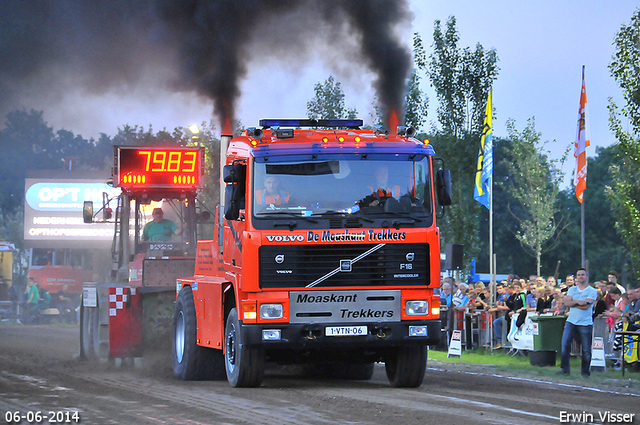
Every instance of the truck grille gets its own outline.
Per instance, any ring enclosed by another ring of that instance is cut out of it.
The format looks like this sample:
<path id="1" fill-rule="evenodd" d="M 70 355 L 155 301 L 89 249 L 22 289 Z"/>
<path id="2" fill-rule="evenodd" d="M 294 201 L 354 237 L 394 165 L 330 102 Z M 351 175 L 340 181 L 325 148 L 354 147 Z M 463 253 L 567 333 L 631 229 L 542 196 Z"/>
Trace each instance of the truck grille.
<path id="1" fill-rule="evenodd" d="M 268 245 L 260 247 L 259 255 L 260 261 L 260 288 L 344 287 L 349 286 L 376 287 L 385 286 L 429 285 L 429 244 L 377 244 L 311 245 Z"/>

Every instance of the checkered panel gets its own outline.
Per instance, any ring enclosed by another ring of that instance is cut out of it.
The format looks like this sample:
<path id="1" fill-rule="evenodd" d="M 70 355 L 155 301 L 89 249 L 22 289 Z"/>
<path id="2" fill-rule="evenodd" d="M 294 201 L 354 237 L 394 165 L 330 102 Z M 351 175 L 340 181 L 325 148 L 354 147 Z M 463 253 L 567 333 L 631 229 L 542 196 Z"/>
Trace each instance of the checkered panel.
<path id="1" fill-rule="evenodd" d="M 135 295 L 135 288 L 124 288 L 120 287 L 118 288 L 109 288 L 109 316 L 117 316 L 117 311 L 124 309 L 125 305 L 129 300 L 129 296 L 128 293 L 131 293 L 131 295 Z"/>

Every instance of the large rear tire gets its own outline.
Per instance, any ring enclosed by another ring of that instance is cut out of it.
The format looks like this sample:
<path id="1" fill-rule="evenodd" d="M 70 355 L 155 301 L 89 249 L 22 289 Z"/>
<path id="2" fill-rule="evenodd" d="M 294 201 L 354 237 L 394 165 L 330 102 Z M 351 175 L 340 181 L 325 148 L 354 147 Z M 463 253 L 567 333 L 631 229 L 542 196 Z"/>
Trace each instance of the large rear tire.
<path id="1" fill-rule="evenodd" d="M 229 383 L 234 387 L 258 387 L 261 383 L 264 376 L 265 362 L 265 354 L 263 349 L 246 347 L 243 343 L 241 329 L 235 307 L 229 313 L 225 328 L 225 366 Z"/>
<path id="2" fill-rule="evenodd" d="M 185 286 L 181 290 L 176 301 L 173 320 L 173 341 L 172 345 L 174 376 L 182 380 L 208 380 L 225 378 L 224 360 L 223 353 L 219 350 L 198 346 L 196 342 L 196 331 L 197 327 L 195 305 L 192 291 L 189 286 Z"/>
<path id="3" fill-rule="evenodd" d="M 100 328 L 99 307 L 87 307 L 81 306 L 81 324 L 80 329 L 81 335 L 81 357 L 90 360 L 97 360 L 100 356 L 100 339 L 99 330 Z"/>
<path id="4" fill-rule="evenodd" d="M 418 387 L 422 384 L 426 370 L 427 358 L 427 346 L 404 346 L 397 349 L 385 359 L 385 367 L 387 376 L 392 386 L 413 388 Z"/>

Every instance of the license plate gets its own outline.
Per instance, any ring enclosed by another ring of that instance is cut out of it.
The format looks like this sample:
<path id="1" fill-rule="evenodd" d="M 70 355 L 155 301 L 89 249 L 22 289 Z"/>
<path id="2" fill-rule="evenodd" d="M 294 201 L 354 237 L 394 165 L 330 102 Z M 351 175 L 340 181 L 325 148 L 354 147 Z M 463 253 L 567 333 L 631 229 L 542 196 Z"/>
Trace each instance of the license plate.
<path id="1" fill-rule="evenodd" d="M 326 327 L 325 332 L 325 336 L 360 336 L 367 335 L 368 331 L 367 326 L 338 326 L 334 327 Z"/>

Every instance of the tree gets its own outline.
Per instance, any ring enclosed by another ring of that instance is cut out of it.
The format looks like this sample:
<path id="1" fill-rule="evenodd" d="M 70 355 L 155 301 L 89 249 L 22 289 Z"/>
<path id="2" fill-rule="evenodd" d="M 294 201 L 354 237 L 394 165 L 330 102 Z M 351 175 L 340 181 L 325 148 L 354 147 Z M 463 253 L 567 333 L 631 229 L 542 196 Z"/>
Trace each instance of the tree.
<path id="1" fill-rule="evenodd" d="M 314 89 L 315 97 L 307 103 L 307 114 L 309 119 L 340 119 L 345 118 L 352 119 L 357 117 L 357 112 L 355 108 L 349 109 L 345 108 L 345 96 L 341 87 L 341 83 L 336 81 L 333 76 L 329 76 L 327 80 L 323 83 L 319 83 L 315 84 Z"/>
<path id="2" fill-rule="evenodd" d="M 458 46 L 459 37 L 455 17 L 451 15 L 446 24 L 446 30 L 443 35 L 440 21 L 436 19 L 434 27 L 434 51 L 429 57 L 428 67 L 431 83 L 435 88 L 439 104 L 437 109 L 439 122 L 443 133 L 459 137 L 466 133 L 480 134 L 484 123 L 484 114 L 488 93 L 497 77 L 499 70 L 497 64 L 498 58 L 495 49 L 485 50 L 481 44 L 477 43 L 474 52 L 468 47 L 461 50 Z"/>
<path id="3" fill-rule="evenodd" d="M 180 136 L 181 140 L 189 140 L 188 144 L 201 146 L 205 148 L 205 161 L 204 184 L 203 188 L 198 193 L 198 200 L 201 213 L 205 211 L 209 212 L 211 216 L 211 221 L 207 225 L 201 222 L 201 226 L 198 230 L 198 237 L 201 239 L 212 239 L 214 234 L 213 217 L 215 217 L 215 211 L 216 207 L 219 203 L 220 187 L 220 181 L 219 177 L 220 167 L 220 139 L 215 136 L 216 127 L 212 120 L 208 122 L 202 122 L 199 126 L 199 132 L 196 139 L 190 138 L 189 130 L 181 127 L 176 129 L 175 132 L 181 131 Z"/>
<path id="4" fill-rule="evenodd" d="M 20 110 L 16 110 L 7 114 L 4 128 L 0 133 L 0 188 L 0 212 L 11 213 L 22 206 L 24 197 L 24 181 L 27 169 L 61 169 L 68 165 L 68 159 L 77 158 L 88 153 L 93 146 L 92 142 L 65 130 L 61 130 L 55 133 L 43 119 L 43 112 Z"/>
<path id="5" fill-rule="evenodd" d="M 417 33 L 414 34 L 414 69 L 410 77 L 405 98 L 405 125 L 409 127 L 420 129 L 426 120 L 428 113 L 428 98 L 424 92 L 420 88 L 421 77 L 419 73 L 420 70 L 426 70 L 426 56 L 420 35 Z"/>
<path id="6" fill-rule="evenodd" d="M 640 278 L 640 182 L 640 133 L 640 9 L 636 9 L 629 25 L 623 24 L 614 41 L 616 50 L 612 61 L 609 66 L 612 75 L 622 89 L 626 103 L 621 112 L 629 121 L 629 127 L 624 126 L 619 117 L 617 105 L 610 99 L 609 107 L 610 117 L 610 127 L 617 139 L 617 157 L 620 165 L 612 166 L 613 183 L 607 192 L 616 220 L 616 227 L 628 250 L 632 278 L 637 283 Z"/>
<path id="7" fill-rule="evenodd" d="M 606 196 L 606 187 L 612 186 L 612 176 L 609 172 L 610 167 L 617 164 L 616 153 L 617 146 L 613 145 L 608 147 L 596 147 L 596 156 L 588 158 L 588 184 L 584 193 L 585 221 L 586 258 L 589 263 L 589 276 L 591 281 L 607 279 L 608 271 L 615 269 L 621 272 L 625 270 L 625 255 L 622 241 L 615 231 L 615 220 L 611 209 L 611 205 Z M 571 186 L 560 192 L 558 197 L 557 206 L 565 217 L 568 225 L 561 235 L 558 245 L 543 255 L 541 261 L 543 274 L 551 272 L 557 261 L 561 261 L 561 276 L 565 276 L 570 273 L 574 273 L 579 266 L 581 255 L 580 247 L 581 233 L 580 234 L 581 206 L 575 195 L 575 187 Z M 623 280 L 626 273 L 622 273 Z"/>
<path id="8" fill-rule="evenodd" d="M 438 154 L 445 158 L 450 169 L 453 183 L 453 204 L 440 225 L 444 241 L 465 244 L 465 262 L 468 268 L 471 258 L 476 256 L 480 249 L 479 238 L 479 230 L 480 204 L 473 200 L 473 185 L 477 163 L 477 157 L 484 117 L 482 113 L 476 113 L 486 107 L 488 92 L 498 74 L 496 50 L 486 50 L 478 43 L 474 52 L 470 48 L 462 49 L 457 46 L 459 38 L 455 17 L 451 16 L 446 23 L 446 32 L 442 32 L 440 21 L 434 21 L 434 51 L 425 62 L 431 83 L 435 89 L 438 102 L 437 114 L 440 128 L 431 139 Z"/>
<path id="9" fill-rule="evenodd" d="M 461 55 L 458 47 L 459 35 L 457 30 L 455 17 L 451 16 L 446 23 L 446 30 L 443 35 L 440 20 L 436 20 L 434 25 L 433 42 L 434 52 L 430 55 L 429 70 L 430 81 L 436 92 L 438 103 L 437 113 L 442 133 L 457 137 L 461 135 L 464 121 L 464 93 L 461 86 Z"/>
<path id="10" fill-rule="evenodd" d="M 522 132 L 518 132 L 515 125 L 515 121 L 511 119 L 507 121 L 507 129 L 511 143 L 507 147 L 507 154 L 503 162 L 512 177 L 504 182 L 508 192 L 516 203 L 521 207 L 520 215 L 514 215 L 519 223 L 519 228 L 515 235 L 517 239 L 528 254 L 536 258 L 536 273 L 540 275 L 540 261 L 542 253 L 550 248 L 547 244 L 557 232 L 561 232 L 562 228 L 555 218 L 558 211 L 556 204 L 562 174 L 556 166 L 556 161 L 549 159 L 549 153 L 540 141 L 541 134 L 535 130 L 535 119 L 531 118 Z"/>

